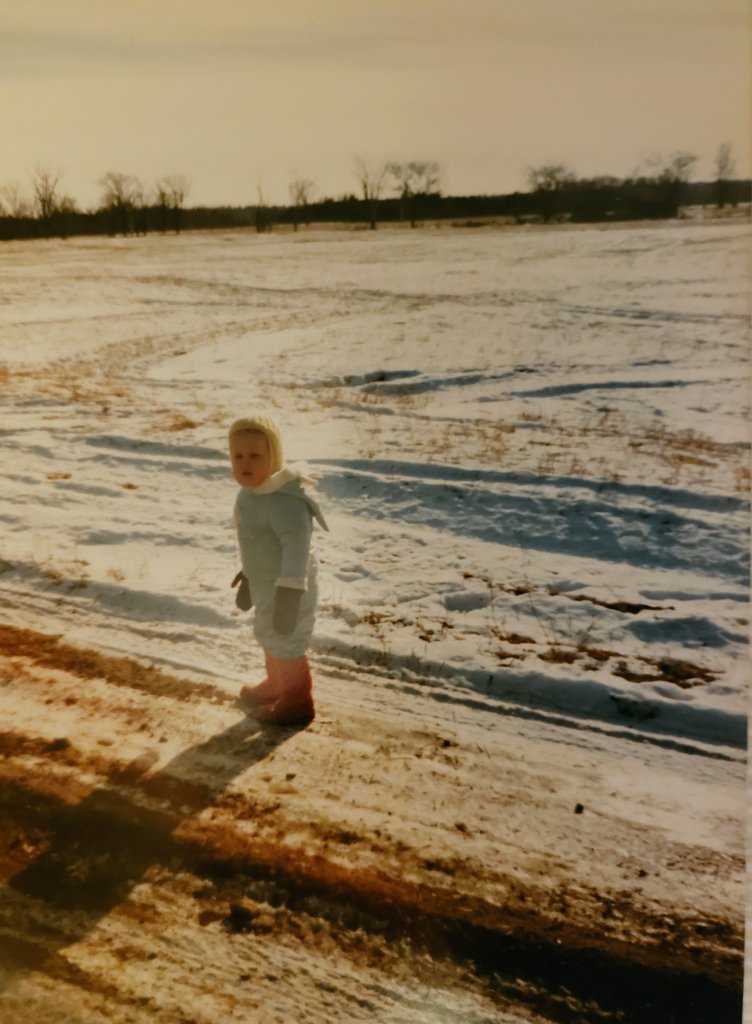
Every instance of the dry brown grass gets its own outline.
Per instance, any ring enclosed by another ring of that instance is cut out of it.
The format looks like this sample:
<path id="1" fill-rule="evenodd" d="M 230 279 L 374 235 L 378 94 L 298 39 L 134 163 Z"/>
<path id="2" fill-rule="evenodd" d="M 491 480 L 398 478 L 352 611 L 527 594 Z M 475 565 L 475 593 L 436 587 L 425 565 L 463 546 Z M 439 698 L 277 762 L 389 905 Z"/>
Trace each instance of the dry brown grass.
<path id="1" fill-rule="evenodd" d="M 172 432 L 176 432 L 195 429 L 199 425 L 198 422 L 182 414 L 176 414 L 164 424 L 162 429 Z"/>
<path id="2" fill-rule="evenodd" d="M 0 625 L 0 655 L 26 659 L 34 664 L 51 669 L 65 671 L 84 679 L 101 679 L 118 686 L 123 686 L 157 695 L 170 696 L 180 700 L 203 699 L 213 703 L 234 704 L 234 699 L 211 685 L 169 675 L 163 671 L 128 658 L 108 656 L 92 649 L 81 648 L 62 643 L 58 637 L 12 626 Z"/>
<path id="3" fill-rule="evenodd" d="M 751 479 L 752 474 L 751 474 L 749 466 L 740 466 L 734 472 L 734 474 L 736 489 L 739 493 L 746 494 L 750 493 Z"/>

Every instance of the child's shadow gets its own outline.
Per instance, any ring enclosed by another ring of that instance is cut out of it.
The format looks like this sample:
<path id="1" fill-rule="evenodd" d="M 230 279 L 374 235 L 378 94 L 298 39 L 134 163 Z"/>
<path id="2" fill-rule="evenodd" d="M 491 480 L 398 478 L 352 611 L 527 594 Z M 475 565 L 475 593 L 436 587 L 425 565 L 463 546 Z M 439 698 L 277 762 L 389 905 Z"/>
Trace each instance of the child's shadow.
<path id="1" fill-rule="evenodd" d="M 1 917 L 12 917 L 12 938 L 0 938 L 0 992 L 26 973 L 41 968 L 52 956 L 86 936 L 109 911 L 126 899 L 150 866 L 167 863 L 181 851 L 173 833 L 182 821 L 211 805 L 235 777 L 267 756 L 294 733 L 290 729 L 264 729 L 247 717 L 223 732 L 179 754 L 154 775 L 138 777 L 149 768 L 148 758 L 140 758 L 75 805 L 56 802 L 49 813 L 54 823 L 54 838 L 37 860 L 11 879 L 0 895 L 6 905 Z M 18 900 L 19 893 L 33 902 Z M 149 799 L 138 801 L 139 792 Z M 41 907 L 32 901 L 44 901 Z"/>

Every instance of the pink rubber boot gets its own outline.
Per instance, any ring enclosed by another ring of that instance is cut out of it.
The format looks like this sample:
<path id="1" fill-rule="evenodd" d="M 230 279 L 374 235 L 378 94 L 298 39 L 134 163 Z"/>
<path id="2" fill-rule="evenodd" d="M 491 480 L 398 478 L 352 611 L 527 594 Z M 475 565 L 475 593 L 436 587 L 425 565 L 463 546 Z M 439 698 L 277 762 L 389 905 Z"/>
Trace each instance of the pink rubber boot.
<path id="1" fill-rule="evenodd" d="M 304 656 L 292 659 L 273 659 L 273 677 L 280 679 L 281 691 L 275 700 L 256 706 L 253 713 L 257 720 L 268 724 L 287 725 L 308 724 L 316 716 L 312 696 L 312 681 L 308 659 Z"/>
<path id="2" fill-rule="evenodd" d="M 276 677 L 274 672 L 276 659 L 272 658 L 268 652 L 264 649 L 264 655 L 266 671 L 266 678 L 260 683 L 253 686 L 247 685 L 242 687 L 240 691 L 240 700 L 248 710 L 254 711 L 258 706 L 275 702 L 281 694 L 281 681 Z"/>

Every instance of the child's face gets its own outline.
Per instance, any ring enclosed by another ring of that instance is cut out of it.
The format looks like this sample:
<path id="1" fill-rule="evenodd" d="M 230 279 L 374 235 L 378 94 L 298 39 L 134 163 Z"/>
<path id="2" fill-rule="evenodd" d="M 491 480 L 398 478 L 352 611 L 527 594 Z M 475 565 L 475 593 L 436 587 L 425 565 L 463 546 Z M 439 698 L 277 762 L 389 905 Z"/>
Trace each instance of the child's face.
<path id="1" fill-rule="evenodd" d="M 233 474 L 235 481 L 243 487 L 256 488 L 269 477 L 271 468 L 271 461 L 268 443 L 264 434 L 259 431 L 243 431 L 232 435 L 230 439 L 230 454 Z"/>

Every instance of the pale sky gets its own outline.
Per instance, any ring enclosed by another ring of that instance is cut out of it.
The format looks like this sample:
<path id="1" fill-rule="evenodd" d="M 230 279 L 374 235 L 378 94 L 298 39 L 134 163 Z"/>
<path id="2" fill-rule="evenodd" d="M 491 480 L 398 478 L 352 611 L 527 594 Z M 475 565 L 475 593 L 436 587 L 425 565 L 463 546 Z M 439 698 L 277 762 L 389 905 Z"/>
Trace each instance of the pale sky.
<path id="1" fill-rule="evenodd" d="M 259 184 L 270 202 L 286 202 L 293 173 L 314 180 L 316 197 L 356 191 L 355 155 L 375 165 L 388 160 L 439 160 L 445 194 L 500 193 L 526 188 L 526 169 L 542 162 L 565 162 L 578 176 L 631 174 L 654 153 L 693 152 L 699 156 L 695 179 L 711 179 L 719 144 L 731 142 L 739 176 L 750 175 L 750 16 L 747 0 L 126 0 L 2 0 L 0 7 L 0 186 L 17 181 L 25 190 L 37 165 L 61 171 L 61 188 L 84 208 L 98 204 L 100 179 L 108 170 L 134 174 L 147 185 L 166 173 L 184 173 L 192 182 L 189 204 L 254 204 Z"/>

